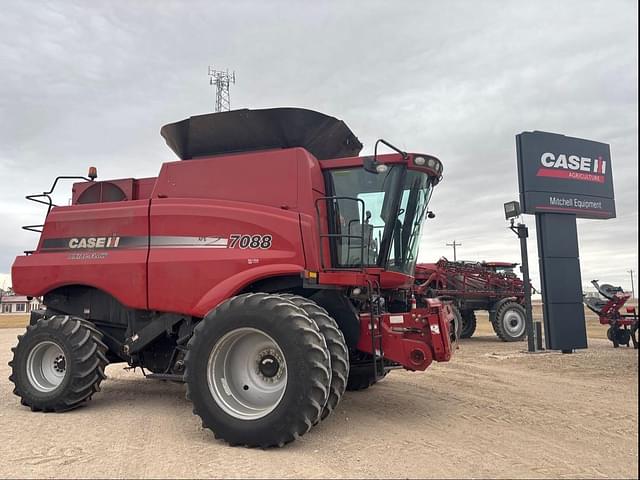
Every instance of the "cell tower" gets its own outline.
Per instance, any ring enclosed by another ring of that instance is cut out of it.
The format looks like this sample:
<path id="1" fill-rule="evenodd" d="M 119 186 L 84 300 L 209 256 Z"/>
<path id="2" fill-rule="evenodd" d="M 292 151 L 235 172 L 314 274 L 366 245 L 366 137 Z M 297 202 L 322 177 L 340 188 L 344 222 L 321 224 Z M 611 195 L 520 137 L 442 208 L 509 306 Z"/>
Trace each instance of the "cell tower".
<path id="1" fill-rule="evenodd" d="M 229 87 L 231 83 L 235 84 L 235 72 L 229 73 L 229 71 L 216 70 L 210 65 L 208 69 L 208 74 L 210 77 L 210 85 L 215 85 L 216 89 L 216 93 L 215 112 L 229 111 L 231 106 L 230 99 Z"/>

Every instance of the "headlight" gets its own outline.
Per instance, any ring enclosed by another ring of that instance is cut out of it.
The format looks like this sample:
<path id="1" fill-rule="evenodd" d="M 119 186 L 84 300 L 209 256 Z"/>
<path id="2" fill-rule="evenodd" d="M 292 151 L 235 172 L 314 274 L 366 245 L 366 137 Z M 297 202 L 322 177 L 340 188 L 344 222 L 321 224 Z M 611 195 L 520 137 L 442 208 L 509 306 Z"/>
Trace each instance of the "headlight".
<path id="1" fill-rule="evenodd" d="M 375 168 L 378 173 L 383 173 L 387 171 L 388 170 L 388 166 L 384 164 L 378 164 Z"/>
<path id="2" fill-rule="evenodd" d="M 443 168 L 442 164 L 437 158 L 426 155 L 418 155 L 413 158 L 413 164 L 421 167 L 425 167 L 431 170 L 435 175 L 439 176 L 442 174 Z"/>

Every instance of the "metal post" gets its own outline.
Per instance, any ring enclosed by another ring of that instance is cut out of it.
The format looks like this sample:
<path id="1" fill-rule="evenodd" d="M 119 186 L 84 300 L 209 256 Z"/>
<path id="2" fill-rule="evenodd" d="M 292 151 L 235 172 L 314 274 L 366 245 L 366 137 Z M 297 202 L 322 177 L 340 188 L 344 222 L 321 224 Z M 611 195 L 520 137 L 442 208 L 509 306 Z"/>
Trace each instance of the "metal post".
<path id="1" fill-rule="evenodd" d="M 534 322 L 535 327 L 536 345 L 536 349 L 537 351 L 541 351 L 543 350 L 542 341 L 542 324 L 539 320 Z"/>
<path id="2" fill-rule="evenodd" d="M 536 350 L 535 331 L 533 321 L 531 299 L 531 286 L 529 272 L 527 243 L 528 233 L 528 229 L 525 224 L 519 223 L 515 229 L 512 225 L 511 228 L 518 236 L 520 240 L 521 254 L 521 268 L 523 276 L 524 288 L 524 295 L 526 319 L 525 319 L 527 335 L 528 349 L 529 352 L 535 352 Z"/>
<path id="3" fill-rule="evenodd" d="M 634 272 L 633 269 L 629 270 L 628 273 L 630 273 L 631 281 L 632 299 L 632 301 L 635 301 L 634 281 L 633 276 Z"/>

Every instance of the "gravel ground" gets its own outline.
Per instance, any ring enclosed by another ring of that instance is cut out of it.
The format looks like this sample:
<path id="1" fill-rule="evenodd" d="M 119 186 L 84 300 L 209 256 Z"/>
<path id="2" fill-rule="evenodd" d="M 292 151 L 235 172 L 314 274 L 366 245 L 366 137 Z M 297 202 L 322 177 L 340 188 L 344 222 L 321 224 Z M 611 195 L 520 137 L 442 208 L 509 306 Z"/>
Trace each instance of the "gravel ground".
<path id="1" fill-rule="evenodd" d="M 498 341 L 481 320 L 477 337 L 464 341 L 450 364 L 436 364 L 425 373 L 394 371 L 385 380 L 366 391 L 347 394 L 336 412 L 304 437 L 282 449 L 265 450 L 228 447 L 202 428 L 184 395 L 184 385 L 145 380 L 140 372 L 124 371 L 121 365 L 109 365 L 102 392 L 84 407 L 64 414 L 31 413 L 12 393 L 7 364 L 20 329 L 0 329 L 0 477 L 52 477 L 56 478 L 139 477 L 296 477 L 380 477 L 601 478 L 638 478 L 638 350 L 623 348 L 614 350 L 606 340 L 591 339 L 589 349 L 568 356 L 557 353 L 524 354 L 525 343 L 507 344 Z"/>

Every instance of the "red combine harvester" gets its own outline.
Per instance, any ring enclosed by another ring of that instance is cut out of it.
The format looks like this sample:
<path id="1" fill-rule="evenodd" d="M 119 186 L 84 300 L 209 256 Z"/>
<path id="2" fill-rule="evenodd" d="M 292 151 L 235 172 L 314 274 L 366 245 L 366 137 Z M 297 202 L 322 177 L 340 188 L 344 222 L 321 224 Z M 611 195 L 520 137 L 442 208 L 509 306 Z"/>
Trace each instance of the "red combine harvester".
<path id="1" fill-rule="evenodd" d="M 504 341 L 520 341 L 526 337 L 524 301 L 524 285 L 514 272 L 517 263 L 495 262 L 486 262 L 450 261 L 443 257 L 437 263 L 416 265 L 416 292 L 419 298 L 436 298 L 453 303 L 454 313 L 458 318 L 461 325 L 459 334 L 460 338 L 470 338 L 476 330 L 476 309 L 489 311 L 491 324 L 498 337 Z"/>
<path id="2" fill-rule="evenodd" d="M 625 344 L 628 348 L 631 341 L 635 349 L 638 349 L 638 333 L 639 321 L 637 312 L 635 307 L 626 307 L 626 314 L 619 311 L 632 295 L 624 290 L 620 287 L 616 287 L 609 284 L 599 284 L 598 280 L 592 280 L 592 283 L 598 292 L 604 299 L 593 297 L 585 297 L 584 302 L 588 308 L 599 316 L 599 320 L 602 325 L 609 325 L 607 332 L 607 338 L 613 343 L 614 349 Z"/>
<path id="3" fill-rule="evenodd" d="M 28 328 L 15 346 L 10 378 L 23 405 L 39 411 L 64 411 L 78 406 L 98 391 L 108 363 L 126 362 L 130 367 L 141 367 L 152 378 L 186 382 L 188 395 L 204 426 L 231 444 L 266 447 L 283 445 L 303 434 L 334 410 L 345 389 L 365 389 L 395 367 L 422 372 L 433 362 L 450 360 L 452 310 L 435 298 L 417 309 L 412 292 L 420 233 L 432 190 L 442 178 L 442 163 L 430 155 L 403 152 L 381 139 L 376 142 L 373 156 L 357 157 L 362 145 L 344 122 L 308 109 L 283 108 L 260 110 L 242 110 L 197 116 L 162 127 L 161 134 L 181 160 L 163 164 L 157 177 L 97 181 L 95 168 L 88 177 L 58 177 L 48 192 L 27 197 L 48 207 L 45 224 L 24 227 L 42 233 L 36 249 L 16 258 L 12 271 L 14 291 L 30 296 L 43 296 L 46 310 L 33 312 Z M 53 206 L 52 193 L 60 180 L 75 179 L 70 206 Z M 378 156 L 379 143 L 396 152 Z"/>

